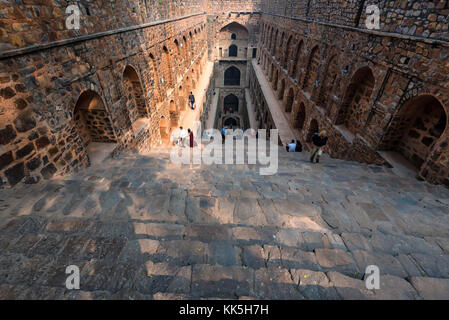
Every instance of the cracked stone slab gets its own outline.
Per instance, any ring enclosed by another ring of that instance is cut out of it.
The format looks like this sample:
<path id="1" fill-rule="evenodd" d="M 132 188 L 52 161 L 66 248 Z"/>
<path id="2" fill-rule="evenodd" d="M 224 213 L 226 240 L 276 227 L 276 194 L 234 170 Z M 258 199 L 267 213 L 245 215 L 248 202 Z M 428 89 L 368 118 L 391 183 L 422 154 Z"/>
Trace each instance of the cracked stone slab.
<path id="1" fill-rule="evenodd" d="M 280 229 L 276 234 L 276 236 L 275 241 L 284 246 L 299 247 L 305 250 L 307 249 L 305 243 L 305 241 L 302 234 L 299 230 L 293 229 Z"/>
<path id="2" fill-rule="evenodd" d="M 449 297 L 449 279 L 434 278 L 424 277 L 413 277 L 409 280 L 413 286 L 418 292 L 421 297 L 427 300 L 447 300 Z"/>
<path id="3" fill-rule="evenodd" d="M 402 254 L 418 253 L 429 254 L 441 254 L 442 250 L 435 243 L 429 242 L 421 238 L 409 236 L 390 235 L 379 233 L 375 233 L 370 240 L 371 246 L 372 244 L 374 250 L 382 251 L 393 255 Z"/>
<path id="4" fill-rule="evenodd" d="M 134 233 L 137 236 L 141 235 L 150 237 L 155 238 L 161 238 L 174 240 L 177 239 L 181 239 L 185 233 L 185 228 L 183 225 L 163 223 L 133 223 Z"/>
<path id="5" fill-rule="evenodd" d="M 353 259 L 348 253 L 343 250 L 339 249 L 316 249 L 315 251 L 317 263 L 322 267 L 324 271 L 333 271 L 337 270 L 342 273 L 353 276 L 359 276 L 360 272 Z"/>
<path id="6" fill-rule="evenodd" d="M 120 261 L 133 261 L 137 263 L 141 262 L 142 263 L 146 261 L 156 254 L 158 253 L 160 242 L 155 240 L 145 239 L 136 240 L 128 241 L 122 251 L 119 258 Z"/>
<path id="7" fill-rule="evenodd" d="M 308 252 L 295 248 L 281 248 L 281 258 L 282 266 L 287 269 L 307 269 L 316 271 L 320 271 L 321 269 L 320 265 L 317 262 L 316 255 L 312 252 Z"/>
<path id="8" fill-rule="evenodd" d="M 365 281 L 347 276 L 338 272 L 333 271 L 326 273 L 330 280 L 330 284 L 334 287 L 341 298 L 345 300 L 368 300 L 375 299 L 375 295 L 374 290 L 370 290 L 366 289 Z"/>
<path id="9" fill-rule="evenodd" d="M 376 299 L 387 300 L 416 300 L 420 298 L 417 292 L 411 283 L 399 277 L 394 276 L 390 275 L 380 275 L 380 289 L 374 291 Z"/>
<path id="10" fill-rule="evenodd" d="M 193 241 L 175 240 L 173 241 L 168 241 L 160 242 L 156 254 L 150 258 L 156 262 L 167 262 L 184 266 L 195 264 L 203 264 L 207 263 L 207 259 L 209 254 L 209 245 L 210 244 L 198 241 Z"/>
<path id="11" fill-rule="evenodd" d="M 346 246 L 350 251 L 359 250 L 371 251 L 372 249 L 372 245 L 371 245 L 369 240 L 362 235 L 357 233 L 342 233 L 342 238 Z"/>
<path id="12" fill-rule="evenodd" d="M 360 272 L 364 273 L 367 267 L 371 265 L 375 265 L 379 267 L 381 275 L 392 275 L 403 278 L 407 277 L 408 273 L 404 269 L 398 260 L 392 256 L 384 253 L 368 251 L 357 250 L 352 252 L 352 255 L 360 271 Z"/>
<path id="13" fill-rule="evenodd" d="M 177 294 L 186 294 L 190 292 L 190 287 L 192 272 L 192 266 L 184 266 L 182 267 L 175 264 L 163 262 L 155 263 L 152 261 L 148 261 L 135 271 L 135 276 L 133 279 L 133 287 L 139 292 L 146 295 L 161 292 Z"/>
<path id="14" fill-rule="evenodd" d="M 301 294 L 308 299 L 315 300 L 336 300 L 341 299 L 336 290 L 331 284 L 329 279 L 324 272 L 320 272 L 303 269 L 292 269 L 291 273 L 294 282 L 298 284 L 298 288 Z"/>
<path id="15" fill-rule="evenodd" d="M 224 266 L 230 266 L 241 265 L 241 261 L 240 257 L 241 253 L 241 249 L 238 247 L 226 242 L 219 242 L 215 241 L 208 244 L 208 264 L 212 264 L 212 265 L 216 264 Z"/>
<path id="16" fill-rule="evenodd" d="M 273 228 L 263 228 L 241 227 L 233 227 L 232 230 L 233 237 L 239 242 L 248 243 L 254 242 L 261 243 L 268 243 L 276 241 L 276 233 L 277 231 Z"/>
<path id="17" fill-rule="evenodd" d="M 431 255 L 418 253 L 414 253 L 410 255 L 413 259 L 420 267 L 425 272 L 427 276 L 435 278 L 449 278 L 449 255 Z"/>
<path id="18" fill-rule="evenodd" d="M 247 198 L 245 199 L 241 198 L 239 200 L 234 213 L 234 224 L 241 224 L 255 226 L 260 226 L 267 225 L 267 221 L 262 213 L 262 211 L 256 199 L 251 199 Z"/>
<path id="19" fill-rule="evenodd" d="M 252 245 L 254 246 L 246 246 L 242 247 L 242 261 L 243 265 L 249 267 L 253 269 L 257 269 L 266 267 L 266 262 L 264 250 L 262 246 Z"/>
<path id="20" fill-rule="evenodd" d="M 242 296 L 254 296 L 254 270 L 250 269 L 251 268 L 244 269 L 240 266 L 229 267 L 197 264 L 193 266 L 192 273 L 191 295 L 194 297 L 207 297 L 230 298 L 236 298 Z"/>
<path id="21" fill-rule="evenodd" d="M 270 268 L 266 269 L 260 269 L 255 272 L 255 296 L 259 299 L 286 300 L 302 300 L 306 298 L 299 292 L 298 284 L 297 286 L 288 270 L 276 268 Z"/>
<path id="22" fill-rule="evenodd" d="M 120 262 L 111 264 L 111 262 L 102 260 L 92 259 L 84 265 L 80 272 L 80 287 L 82 290 L 93 291 L 99 290 L 104 291 L 114 292 L 125 289 L 131 288 L 132 282 L 137 273 L 138 265 L 133 263 Z"/>

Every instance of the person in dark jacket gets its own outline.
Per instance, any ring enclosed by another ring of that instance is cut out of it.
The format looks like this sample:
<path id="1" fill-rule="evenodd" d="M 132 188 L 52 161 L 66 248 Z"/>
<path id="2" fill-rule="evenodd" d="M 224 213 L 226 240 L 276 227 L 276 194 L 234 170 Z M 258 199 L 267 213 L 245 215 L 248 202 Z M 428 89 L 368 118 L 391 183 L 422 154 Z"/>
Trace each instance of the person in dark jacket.
<path id="1" fill-rule="evenodd" d="M 327 133 L 326 131 L 323 131 L 318 134 L 316 132 L 312 138 L 313 146 L 313 148 L 311 152 L 310 162 L 314 162 L 315 159 L 317 164 L 318 162 L 319 164 L 319 160 L 324 150 L 328 140 Z"/>
<path id="2" fill-rule="evenodd" d="M 295 152 L 302 152 L 302 145 L 299 140 L 296 140 L 296 147 Z"/>
<path id="3" fill-rule="evenodd" d="M 226 143 L 225 142 L 226 134 L 226 129 L 224 126 L 221 131 L 222 139 L 222 144 Z"/>
<path id="4" fill-rule="evenodd" d="M 192 109 L 193 111 L 195 102 L 195 98 L 192 91 L 189 96 L 189 100 L 191 109 Z"/>

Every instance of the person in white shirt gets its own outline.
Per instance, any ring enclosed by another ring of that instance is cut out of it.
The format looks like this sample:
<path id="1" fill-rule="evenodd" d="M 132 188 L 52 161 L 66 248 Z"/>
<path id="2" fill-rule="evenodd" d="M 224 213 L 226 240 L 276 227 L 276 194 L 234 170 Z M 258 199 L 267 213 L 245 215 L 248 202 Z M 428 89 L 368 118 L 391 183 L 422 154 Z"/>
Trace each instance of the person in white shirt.
<path id="1" fill-rule="evenodd" d="M 296 144 L 294 140 L 292 140 L 290 144 L 288 144 L 286 148 L 288 152 L 295 152 L 296 148 Z"/>
<path id="2" fill-rule="evenodd" d="M 173 130 L 170 137 L 170 142 L 174 144 L 180 143 L 179 142 L 180 129 L 177 128 Z"/>
<path id="3" fill-rule="evenodd" d="M 187 138 L 187 134 L 188 135 L 186 130 L 182 127 L 180 127 L 180 133 L 179 137 L 180 139 L 180 143 L 181 147 L 184 147 L 185 143 L 185 139 Z"/>

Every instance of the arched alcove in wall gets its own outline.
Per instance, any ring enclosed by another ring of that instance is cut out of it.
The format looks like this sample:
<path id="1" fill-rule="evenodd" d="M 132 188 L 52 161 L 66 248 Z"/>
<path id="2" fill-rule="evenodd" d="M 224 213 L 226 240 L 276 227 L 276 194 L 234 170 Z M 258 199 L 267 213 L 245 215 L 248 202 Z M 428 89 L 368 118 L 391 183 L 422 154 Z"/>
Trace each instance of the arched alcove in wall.
<path id="1" fill-rule="evenodd" d="M 237 57 L 238 55 L 238 47 L 234 44 L 229 47 L 229 57 Z"/>
<path id="2" fill-rule="evenodd" d="M 384 151 L 394 151 L 400 154 L 412 164 L 415 168 L 420 169 L 432 152 L 433 147 L 439 140 L 447 128 L 447 124 L 448 120 L 447 115 L 440 101 L 432 95 L 425 94 L 412 98 L 405 102 L 397 113 L 393 118 L 385 135 L 378 149 Z"/>
<path id="3" fill-rule="evenodd" d="M 319 125 L 317 120 L 316 119 L 312 119 L 309 125 L 309 127 L 306 139 L 307 142 L 312 142 L 313 135 L 319 131 Z"/>
<path id="4" fill-rule="evenodd" d="M 127 100 L 127 108 L 131 118 L 133 122 L 139 118 L 146 117 L 148 116 L 148 112 L 145 105 L 145 101 L 144 97 L 143 90 L 139 77 L 135 69 L 131 66 L 127 66 L 124 71 L 123 77 L 125 93 Z"/>
<path id="5" fill-rule="evenodd" d="M 335 123 L 337 125 L 342 125 L 354 134 L 356 134 L 359 126 L 364 114 L 370 109 L 369 103 L 375 83 L 375 79 L 372 70 L 368 67 L 363 67 L 355 72 L 347 89 Z"/>
<path id="6" fill-rule="evenodd" d="M 238 86 L 240 85 L 240 81 L 241 73 L 239 69 L 233 66 L 232 66 L 227 69 L 226 70 L 224 74 L 224 85 L 227 86 Z"/>
<path id="7" fill-rule="evenodd" d="M 239 101 L 238 97 L 233 94 L 229 94 L 224 98 L 223 109 L 225 114 L 229 112 L 230 113 L 235 113 L 239 112 Z"/>
<path id="8" fill-rule="evenodd" d="M 285 99 L 285 105 L 284 110 L 288 113 L 290 113 L 292 110 L 293 105 L 294 101 L 294 91 L 292 87 L 289 90 L 287 95 Z"/>
<path id="9" fill-rule="evenodd" d="M 87 90 L 80 95 L 75 106 L 73 115 L 76 127 L 81 138 L 86 146 L 91 142 L 98 142 L 115 143 L 116 139 L 110 119 L 109 115 L 104 105 L 100 96 L 95 91 Z"/>

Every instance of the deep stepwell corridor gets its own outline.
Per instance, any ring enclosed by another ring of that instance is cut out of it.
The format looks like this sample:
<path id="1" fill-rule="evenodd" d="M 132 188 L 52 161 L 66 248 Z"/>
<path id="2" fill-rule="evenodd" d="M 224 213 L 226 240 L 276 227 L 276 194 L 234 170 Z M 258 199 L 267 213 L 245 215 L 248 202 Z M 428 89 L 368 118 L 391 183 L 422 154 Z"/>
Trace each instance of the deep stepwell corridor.
<path id="1" fill-rule="evenodd" d="M 390 169 L 326 158 L 318 165 L 307 161 L 308 154 L 286 153 L 280 150 L 278 175 L 261 176 L 256 165 L 200 165 L 191 167 L 171 164 L 168 149 L 160 149 L 144 155 L 129 155 L 107 161 L 76 174 L 35 185 L 25 185 L 12 189 L 2 190 L 0 201 L 0 299 L 194 299 L 201 298 L 242 299 L 419 299 L 448 298 L 449 288 L 449 190 L 412 179 L 398 178 Z M 367 290 L 363 278 L 366 265 L 376 264 L 381 270 L 381 290 Z M 65 288 L 66 268 L 74 264 L 81 269 L 81 290 L 70 291 Z"/>

